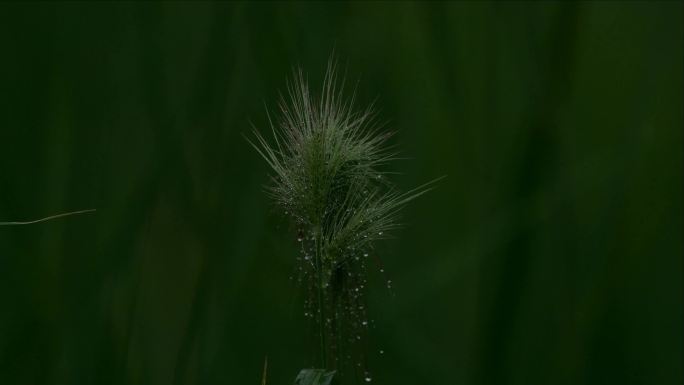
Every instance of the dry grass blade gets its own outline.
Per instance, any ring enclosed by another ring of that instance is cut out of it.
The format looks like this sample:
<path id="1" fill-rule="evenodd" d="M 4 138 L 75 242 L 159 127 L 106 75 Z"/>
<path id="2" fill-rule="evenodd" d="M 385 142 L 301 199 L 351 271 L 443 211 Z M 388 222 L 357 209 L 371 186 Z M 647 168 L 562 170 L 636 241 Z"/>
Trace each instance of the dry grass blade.
<path id="1" fill-rule="evenodd" d="M 34 220 L 26 221 L 20 221 L 0 222 L 0 226 L 19 225 L 26 225 L 39 223 L 48 221 L 64 217 L 75 215 L 88 213 L 95 212 L 97 209 L 88 209 L 86 210 L 81 210 L 54 215 Z"/>

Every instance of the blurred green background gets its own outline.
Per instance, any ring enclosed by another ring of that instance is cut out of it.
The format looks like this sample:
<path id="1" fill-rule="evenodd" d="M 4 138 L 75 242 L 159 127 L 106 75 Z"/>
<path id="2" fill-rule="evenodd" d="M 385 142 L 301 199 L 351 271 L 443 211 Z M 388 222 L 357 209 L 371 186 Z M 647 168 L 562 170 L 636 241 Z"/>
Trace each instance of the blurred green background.
<path id="1" fill-rule="evenodd" d="M 262 190 L 268 181 L 266 165 L 242 138 L 251 123 L 265 128 L 265 104 L 273 109 L 293 66 L 301 65 L 317 88 L 333 48 L 352 83 L 359 80 L 358 99 L 362 106 L 377 98 L 381 116 L 397 134 L 393 141 L 408 159 L 394 165 L 396 183 L 404 189 L 447 174 L 437 189 L 409 206 L 402 217 L 408 225 L 378 250 L 396 292 L 391 295 L 378 271 L 371 271 L 370 313 L 375 322 L 367 360 L 375 384 L 679 384 L 683 383 L 682 240 L 682 87 L 683 57 L 682 2 L 670 2 L 498 3 L 1 3 L 0 17 L 0 221 L 31 219 L 76 209 L 97 208 L 97 213 L 24 227 L 0 227 L 0 384 L 259 384 L 265 355 L 269 360 L 269 384 L 290 384 L 300 368 L 314 364 L 296 289 L 289 280 L 297 253 L 294 230 L 276 213 Z"/>

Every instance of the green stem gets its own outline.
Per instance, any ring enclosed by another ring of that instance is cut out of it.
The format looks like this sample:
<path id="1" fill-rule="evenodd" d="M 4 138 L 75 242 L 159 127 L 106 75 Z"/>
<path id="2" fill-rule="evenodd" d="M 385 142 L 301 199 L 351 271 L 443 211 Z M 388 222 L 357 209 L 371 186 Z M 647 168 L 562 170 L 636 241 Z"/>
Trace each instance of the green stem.
<path id="1" fill-rule="evenodd" d="M 321 242 L 322 232 L 317 228 L 316 243 L 316 272 L 318 280 L 317 288 L 318 290 L 318 303 L 319 325 L 321 352 L 322 369 L 326 369 L 327 361 L 326 357 L 325 330 L 325 326 L 324 322 L 325 318 L 324 314 L 325 308 L 323 302 L 323 285 L 324 281 L 322 253 L 322 247 Z"/>

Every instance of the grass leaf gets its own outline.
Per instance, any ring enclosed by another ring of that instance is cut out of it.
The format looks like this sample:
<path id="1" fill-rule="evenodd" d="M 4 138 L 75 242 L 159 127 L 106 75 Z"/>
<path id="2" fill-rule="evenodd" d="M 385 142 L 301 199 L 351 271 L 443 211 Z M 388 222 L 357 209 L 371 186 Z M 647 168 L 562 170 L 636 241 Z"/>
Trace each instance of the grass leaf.
<path id="1" fill-rule="evenodd" d="M 302 369 L 299 373 L 295 380 L 294 385 L 330 385 L 336 372 L 337 371 L 327 371 L 323 369 Z"/>

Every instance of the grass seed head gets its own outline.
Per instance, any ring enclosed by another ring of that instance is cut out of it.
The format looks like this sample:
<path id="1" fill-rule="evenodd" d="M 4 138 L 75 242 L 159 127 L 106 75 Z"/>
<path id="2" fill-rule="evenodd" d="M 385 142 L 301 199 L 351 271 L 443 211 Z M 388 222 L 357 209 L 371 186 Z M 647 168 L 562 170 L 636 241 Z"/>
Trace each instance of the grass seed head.
<path id="1" fill-rule="evenodd" d="M 313 318 L 320 328 L 323 366 L 336 366 L 336 359 L 344 348 L 353 350 L 368 326 L 363 297 L 366 286 L 366 260 L 376 241 L 383 238 L 398 227 L 397 214 L 406 203 L 423 194 L 431 188 L 430 183 L 406 192 L 399 192 L 390 182 L 384 169 L 387 164 L 396 158 L 396 153 L 386 144 L 392 133 L 382 130 L 371 107 L 358 110 L 354 104 L 354 95 L 347 99 L 343 98 L 343 82 L 338 82 L 335 62 L 330 60 L 319 96 L 313 96 L 301 70 L 295 71 L 293 80 L 287 85 L 288 97 L 280 97 L 278 120 L 274 124 L 269 117 L 270 139 L 255 129 L 253 139 L 249 141 L 271 167 L 271 182 L 267 189 L 268 193 L 287 216 L 291 217 L 297 229 L 297 239 L 301 244 L 299 279 L 310 294 L 306 302 L 305 315 Z"/>

